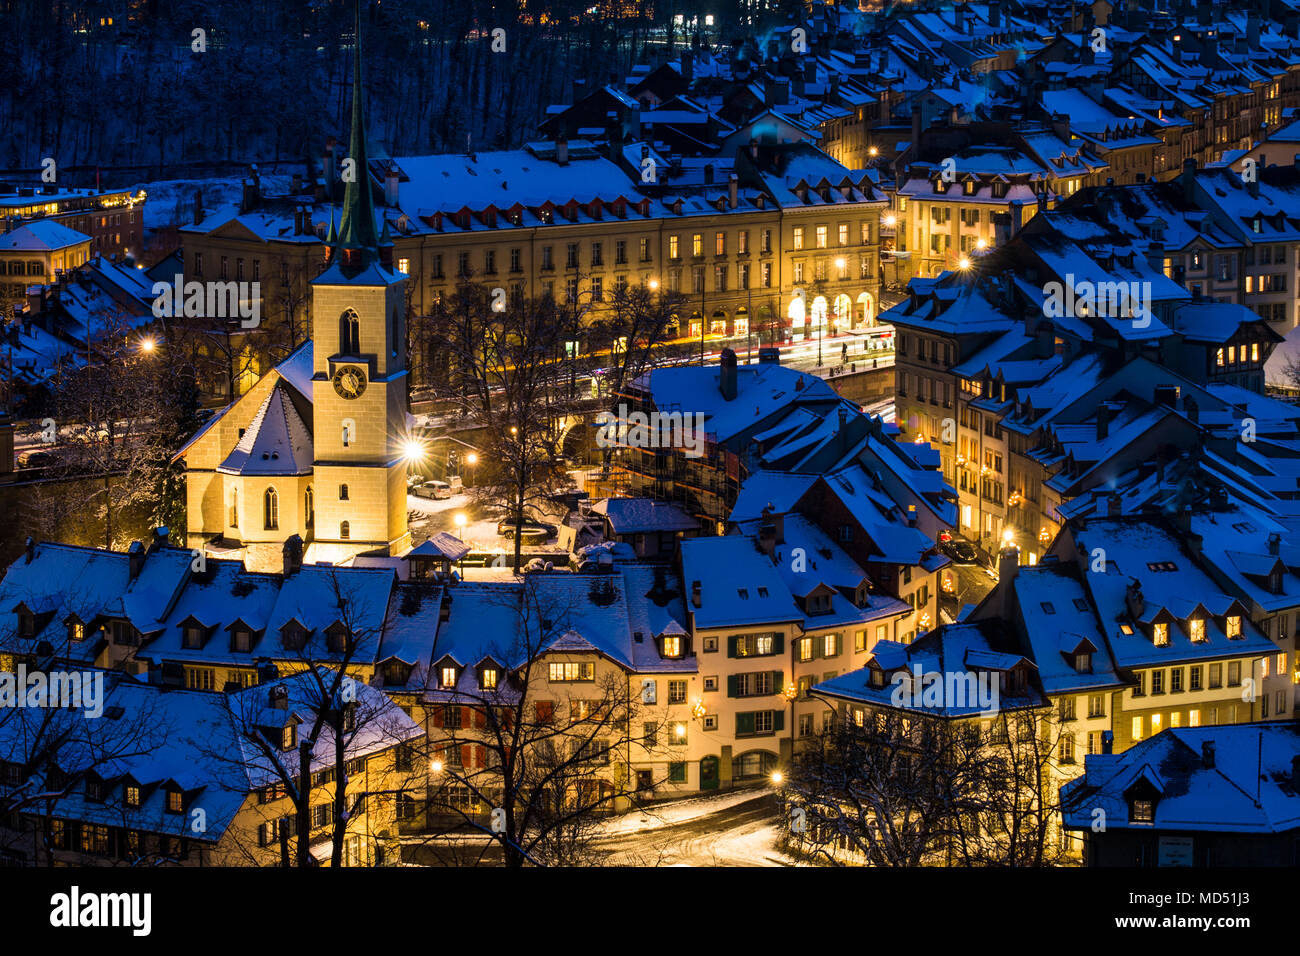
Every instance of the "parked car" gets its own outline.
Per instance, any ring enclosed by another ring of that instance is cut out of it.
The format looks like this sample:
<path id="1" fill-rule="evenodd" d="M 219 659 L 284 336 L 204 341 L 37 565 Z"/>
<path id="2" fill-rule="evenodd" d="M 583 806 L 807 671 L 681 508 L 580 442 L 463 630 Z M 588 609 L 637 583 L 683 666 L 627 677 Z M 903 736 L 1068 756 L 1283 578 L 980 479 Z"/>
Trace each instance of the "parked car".
<path id="1" fill-rule="evenodd" d="M 960 537 L 949 535 L 948 540 L 944 540 L 941 534 L 940 550 L 956 564 L 979 564 L 978 553 L 972 543 Z"/>
<path id="2" fill-rule="evenodd" d="M 552 524 L 532 519 L 525 515 L 523 523 L 524 530 L 535 529 L 547 532 L 548 537 L 556 535 L 558 531 L 557 527 Z M 508 517 L 500 520 L 497 526 L 498 535 L 513 539 L 515 532 L 514 518 Z"/>
<path id="3" fill-rule="evenodd" d="M 452 497 L 451 486 L 446 482 L 438 480 L 430 480 L 422 483 L 411 489 L 411 493 L 417 496 L 432 499 L 446 499 Z"/>

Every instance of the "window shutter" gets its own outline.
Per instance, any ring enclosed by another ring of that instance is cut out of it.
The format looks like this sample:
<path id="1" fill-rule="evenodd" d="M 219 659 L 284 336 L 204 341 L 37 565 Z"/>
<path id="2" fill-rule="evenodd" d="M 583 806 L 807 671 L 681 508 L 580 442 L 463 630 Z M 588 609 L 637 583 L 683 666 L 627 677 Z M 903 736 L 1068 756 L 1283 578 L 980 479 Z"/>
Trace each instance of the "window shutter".
<path id="1" fill-rule="evenodd" d="M 773 641 L 774 653 L 779 654 L 784 653 L 784 635 L 779 632 L 775 632 Z"/>
<path id="2" fill-rule="evenodd" d="M 737 635 L 732 635 L 727 638 L 728 654 L 728 658 L 734 658 L 738 655 L 736 654 L 737 640 Z"/>
<path id="3" fill-rule="evenodd" d="M 781 694 L 783 691 L 783 671 L 772 671 L 773 691 L 776 694 Z"/>
<path id="4" fill-rule="evenodd" d="M 783 730 L 784 726 L 784 710 L 776 710 L 772 712 L 773 714 L 773 725 L 774 731 L 779 732 Z"/>
<path id="5" fill-rule="evenodd" d="M 486 727 L 487 722 L 485 709 L 479 708 L 474 708 L 474 727 L 478 728 L 482 728 Z"/>
<path id="6" fill-rule="evenodd" d="M 753 712 L 749 713 L 740 713 L 736 714 L 736 735 L 752 735 L 755 727 L 755 720 Z"/>
<path id="7" fill-rule="evenodd" d="M 472 768 L 474 765 L 474 746 L 466 744 L 462 746 L 461 750 L 462 766 L 466 768 Z"/>
<path id="8" fill-rule="evenodd" d="M 439 704 L 430 709 L 431 719 L 434 727 L 438 728 L 442 728 L 444 724 L 443 709 Z"/>
<path id="9" fill-rule="evenodd" d="M 738 697 L 738 675 L 729 675 L 727 678 L 727 696 L 733 698 Z"/>
<path id="10" fill-rule="evenodd" d="M 468 728 L 473 726 L 473 715 L 472 708 L 464 706 L 461 707 L 460 724 L 461 728 Z"/>
<path id="11" fill-rule="evenodd" d="M 486 765 L 486 748 L 481 745 L 475 745 L 475 767 L 480 768 L 484 768 Z"/>

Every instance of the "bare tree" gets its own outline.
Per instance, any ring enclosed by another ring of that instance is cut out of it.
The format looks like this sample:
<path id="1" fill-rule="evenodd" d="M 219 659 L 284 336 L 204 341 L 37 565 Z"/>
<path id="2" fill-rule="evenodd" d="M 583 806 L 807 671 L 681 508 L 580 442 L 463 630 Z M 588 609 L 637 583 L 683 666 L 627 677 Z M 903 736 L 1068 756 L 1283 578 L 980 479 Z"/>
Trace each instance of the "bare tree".
<path id="1" fill-rule="evenodd" d="M 661 754 L 667 723 L 665 714 L 644 703 L 622 668 L 602 664 L 598 654 L 565 653 L 565 638 L 576 611 L 530 575 L 517 587 L 503 588 L 495 599 L 507 605 L 516 623 L 515 633 L 492 646 L 487 656 L 502 670 L 470 691 L 459 688 L 443 705 L 432 704 L 428 744 L 431 774 L 427 809 L 434 838 L 447 834 L 436 823 L 449 820 L 451 829 L 483 833 L 501 853 L 506 865 L 577 865 L 600 860 L 598 841 L 602 820 L 617 806 L 640 801 L 641 785 L 633 780 L 629 764 Z M 591 667 L 590 679 L 566 685 L 551 682 L 550 664 L 572 668 Z M 597 602 L 616 600 L 610 577 L 593 578 L 587 599 Z"/>

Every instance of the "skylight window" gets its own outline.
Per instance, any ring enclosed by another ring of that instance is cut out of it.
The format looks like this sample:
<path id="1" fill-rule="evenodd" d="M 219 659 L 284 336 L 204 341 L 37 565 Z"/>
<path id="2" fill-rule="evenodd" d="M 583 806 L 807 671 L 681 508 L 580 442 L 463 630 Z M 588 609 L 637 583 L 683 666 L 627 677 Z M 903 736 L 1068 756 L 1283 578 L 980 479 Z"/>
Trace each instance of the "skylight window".
<path id="1" fill-rule="evenodd" d="M 739 588 L 738 593 L 739 597 L 743 600 L 749 600 L 749 595 L 747 588 Z"/>
<path id="2" fill-rule="evenodd" d="M 1121 633 L 1125 635 L 1131 635 L 1134 633 L 1132 625 L 1127 624 L 1121 624 L 1120 629 Z"/>
<path id="3" fill-rule="evenodd" d="M 1083 598 L 1075 598 L 1073 602 L 1076 609 L 1082 612 L 1086 612 L 1090 610 L 1088 602 Z"/>
<path id="4" fill-rule="evenodd" d="M 757 587 L 757 593 L 759 598 L 767 598 L 769 595 L 768 589 L 764 587 Z"/>
<path id="5" fill-rule="evenodd" d="M 1045 614 L 1054 614 L 1055 610 L 1054 606 L 1049 602 L 1041 602 L 1040 606 Z"/>
<path id="6" fill-rule="evenodd" d="M 1163 562 L 1148 562 L 1147 566 L 1150 571 L 1157 572 L 1173 572 L 1177 570 L 1177 564 L 1174 562 L 1165 561 Z"/>

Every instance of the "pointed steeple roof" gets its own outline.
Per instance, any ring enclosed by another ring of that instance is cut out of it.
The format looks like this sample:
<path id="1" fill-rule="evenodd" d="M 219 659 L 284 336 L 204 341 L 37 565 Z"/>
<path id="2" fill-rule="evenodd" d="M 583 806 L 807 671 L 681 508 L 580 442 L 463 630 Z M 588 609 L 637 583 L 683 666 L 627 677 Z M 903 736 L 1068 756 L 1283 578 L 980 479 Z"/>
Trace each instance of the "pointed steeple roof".
<path id="1" fill-rule="evenodd" d="M 364 100 L 362 82 L 361 14 L 359 0 L 355 5 L 355 43 L 350 143 L 347 158 L 353 160 L 354 178 L 346 184 L 343 205 L 342 219 L 337 242 L 338 250 L 353 250 L 361 254 L 355 261 L 358 268 L 364 266 L 368 260 L 377 258 L 379 241 L 376 227 L 374 203 L 369 181 L 368 156 L 366 146 Z"/>

